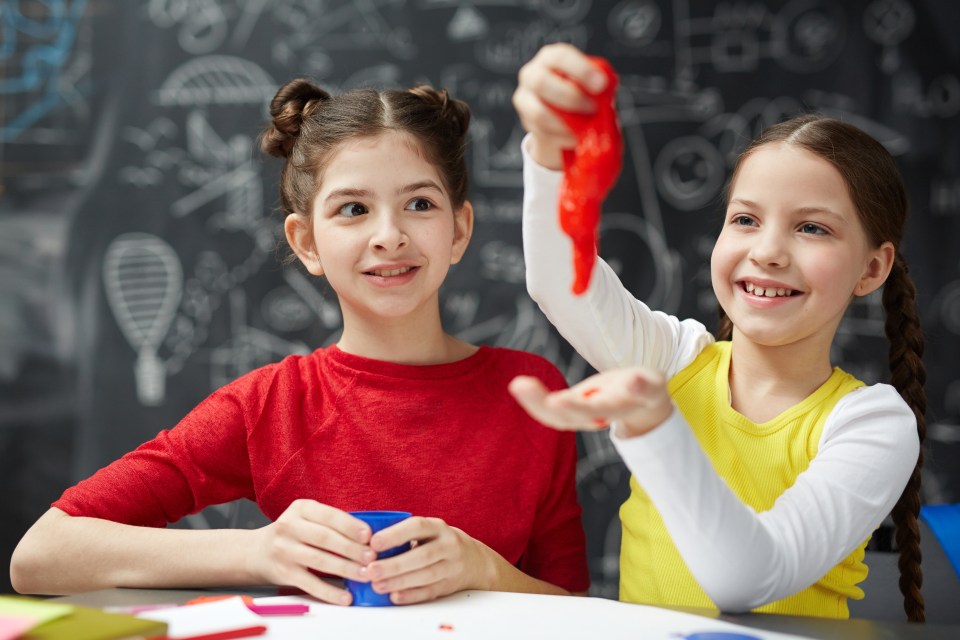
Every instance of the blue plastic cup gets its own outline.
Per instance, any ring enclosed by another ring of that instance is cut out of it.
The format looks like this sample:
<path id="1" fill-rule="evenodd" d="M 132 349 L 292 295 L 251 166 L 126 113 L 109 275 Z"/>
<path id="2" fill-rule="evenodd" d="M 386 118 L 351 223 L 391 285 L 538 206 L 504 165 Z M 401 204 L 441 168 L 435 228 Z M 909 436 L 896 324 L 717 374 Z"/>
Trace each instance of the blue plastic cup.
<path id="1" fill-rule="evenodd" d="M 390 600 L 389 593 L 378 593 L 373 590 L 371 582 L 361 582 L 345 578 L 344 582 L 347 589 L 353 596 L 352 606 L 392 606 L 394 602 Z M 412 515 L 408 512 L 396 511 L 353 511 L 351 515 L 367 523 L 374 533 L 398 523 Z M 377 560 L 391 557 L 407 551 L 411 548 L 410 543 L 406 543 L 378 553 Z"/>

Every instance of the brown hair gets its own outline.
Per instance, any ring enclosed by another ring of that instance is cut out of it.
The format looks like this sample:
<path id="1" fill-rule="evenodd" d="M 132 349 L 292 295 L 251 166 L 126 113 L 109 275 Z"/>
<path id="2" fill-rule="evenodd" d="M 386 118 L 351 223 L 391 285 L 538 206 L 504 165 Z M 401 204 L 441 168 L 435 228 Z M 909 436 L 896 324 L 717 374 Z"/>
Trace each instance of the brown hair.
<path id="1" fill-rule="evenodd" d="M 343 142 L 359 137 L 372 137 L 391 131 L 408 134 L 415 140 L 425 159 L 437 168 L 456 209 L 466 201 L 468 176 L 465 160 L 466 136 L 470 120 L 470 110 L 465 102 L 451 98 L 446 91 L 422 85 L 405 90 L 356 89 L 333 96 L 307 79 L 294 79 L 281 86 L 270 104 L 271 123 L 261 135 L 261 150 L 267 154 L 286 159 L 280 178 L 280 198 L 284 216 L 296 212 L 309 216 L 327 164 Z"/>
<path id="2" fill-rule="evenodd" d="M 729 185 L 733 185 L 745 158 L 762 145 L 778 142 L 799 146 L 830 162 L 843 177 L 871 246 L 877 247 L 889 240 L 895 247 L 894 264 L 884 285 L 882 300 L 886 316 L 885 331 L 890 345 L 888 356 L 892 384 L 911 408 L 916 418 L 921 450 L 913 473 L 892 512 L 899 551 L 900 587 L 908 620 L 921 622 L 925 619 L 923 598 L 920 590 L 922 579 L 918 523 L 923 445 L 926 432 L 925 413 L 927 404 L 924 388 L 926 374 L 922 359 L 924 341 L 916 305 L 916 289 L 899 248 L 908 212 L 908 198 L 900 173 L 892 157 L 880 143 L 856 127 L 835 119 L 810 114 L 797 117 L 769 128 L 747 146 L 736 162 Z M 726 341 L 732 336 L 732 323 L 721 307 L 717 338 Z"/>

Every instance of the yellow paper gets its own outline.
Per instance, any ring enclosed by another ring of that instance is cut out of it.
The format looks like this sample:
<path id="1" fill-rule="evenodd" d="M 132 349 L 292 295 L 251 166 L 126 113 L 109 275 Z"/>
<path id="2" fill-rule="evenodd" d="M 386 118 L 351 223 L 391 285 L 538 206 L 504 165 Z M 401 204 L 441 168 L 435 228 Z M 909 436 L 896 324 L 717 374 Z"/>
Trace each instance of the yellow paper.
<path id="1" fill-rule="evenodd" d="M 61 603 L 55 603 L 34 599 L 5 596 L 0 596 L 0 615 L 33 619 L 35 626 L 63 616 L 72 611 L 72 605 Z"/>

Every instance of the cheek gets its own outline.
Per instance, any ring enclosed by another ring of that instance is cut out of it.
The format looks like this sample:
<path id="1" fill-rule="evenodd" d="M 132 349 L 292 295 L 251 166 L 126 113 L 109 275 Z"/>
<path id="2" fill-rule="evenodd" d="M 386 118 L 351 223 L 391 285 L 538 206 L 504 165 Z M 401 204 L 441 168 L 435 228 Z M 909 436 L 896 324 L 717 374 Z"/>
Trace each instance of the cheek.
<path id="1" fill-rule="evenodd" d="M 849 255 L 838 253 L 831 255 L 825 255 L 807 260 L 804 266 L 804 277 L 812 283 L 818 283 L 821 289 L 837 296 L 845 299 L 853 295 L 853 291 L 859 279 L 860 273 Z"/>
<path id="2" fill-rule="evenodd" d="M 715 245 L 711 254 L 710 263 L 711 280 L 714 290 L 719 294 L 727 290 L 735 260 L 728 246 L 727 246 L 720 237 Z"/>
<path id="3" fill-rule="evenodd" d="M 351 263 L 350 255 L 357 252 L 356 246 L 357 240 L 346 234 L 338 233 L 336 229 L 327 228 L 316 233 L 315 242 L 320 259 L 326 269 L 335 268 L 342 265 Z"/>
<path id="4" fill-rule="evenodd" d="M 444 255 L 448 255 L 452 252 L 454 243 L 454 229 L 452 222 L 449 224 L 437 225 L 430 229 L 425 231 L 420 240 L 423 244 L 421 245 L 425 251 L 435 252 Z"/>

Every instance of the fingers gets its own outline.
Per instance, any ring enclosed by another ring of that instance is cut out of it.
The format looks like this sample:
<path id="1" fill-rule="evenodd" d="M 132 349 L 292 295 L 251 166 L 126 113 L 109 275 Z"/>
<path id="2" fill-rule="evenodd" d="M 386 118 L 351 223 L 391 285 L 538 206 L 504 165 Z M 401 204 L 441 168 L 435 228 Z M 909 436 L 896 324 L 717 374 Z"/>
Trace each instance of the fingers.
<path id="1" fill-rule="evenodd" d="M 299 500 L 294 502 L 288 511 L 293 510 L 298 517 L 292 518 L 288 524 L 296 538 L 316 548 L 326 550 L 360 563 L 369 562 L 371 553 L 367 545 L 372 535 L 369 525 L 343 511 L 312 500 Z"/>
<path id="2" fill-rule="evenodd" d="M 519 87 L 513 97 L 513 103 L 524 129 L 537 136 L 541 136 L 551 139 L 559 146 L 566 148 L 572 148 L 576 146 L 576 137 L 559 117 L 538 94 L 524 87 Z"/>
<path id="3" fill-rule="evenodd" d="M 595 375 L 568 389 L 551 392 L 536 378 L 520 376 L 511 381 L 508 390 L 523 408 L 534 418 L 545 425 L 562 430 L 586 430 L 606 427 L 612 419 L 628 421 L 632 431 L 651 428 L 664 420 L 672 409 L 665 378 L 657 371 L 639 368 L 610 371 Z"/>
<path id="4" fill-rule="evenodd" d="M 447 526 L 441 519 L 414 516 L 401 521 L 374 534 L 369 543 L 371 549 L 378 553 L 415 541 L 425 541 L 436 537 Z"/>
<path id="5" fill-rule="evenodd" d="M 461 581 L 465 579 L 464 550 L 456 530 L 437 518 L 414 517 L 375 534 L 370 544 L 381 551 L 415 540 L 419 541 L 418 545 L 403 554 L 371 563 L 367 571 L 373 590 L 379 593 L 390 593 L 392 601 L 397 604 L 407 604 L 429 600 L 459 590 Z"/>
<path id="6" fill-rule="evenodd" d="M 444 568 L 445 562 L 404 574 L 400 577 L 386 580 L 374 581 L 372 585 L 374 590 L 379 593 L 389 593 L 392 602 L 396 604 L 411 604 L 430 601 L 458 590 L 451 579 L 447 577 L 450 571 Z"/>
<path id="7" fill-rule="evenodd" d="M 552 108 L 581 113 L 593 113 L 598 108 L 591 94 L 602 90 L 607 81 L 606 75 L 596 68 L 586 55 L 569 44 L 551 44 L 542 48 L 518 73 L 518 85 L 513 97 L 513 103 L 524 129 L 532 135 L 531 156 L 541 165 L 555 170 L 562 167 L 562 150 L 574 148 L 578 141 Z"/>
<path id="8" fill-rule="evenodd" d="M 310 569 L 332 575 L 366 581 L 365 566 L 376 558 L 376 553 L 364 543 L 369 540 L 371 533 L 368 525 L 337 509 L 309 500 L 297 500 L 273 523 L 259 530 L 258 542 L 249 559 L 251 572 L 274 584 L 291 584 L 301 588 L 318 590 L 335 600 L 343 594 L 334 594 L 311 578 Z"/>
<path id="9" fill-rule="evenodd" d="M 565 42 L 545 46 L 520 70 L 518 77 L 520 85 L 529 87 L 536 94 L 549 103 L 564 110 L 589 113 L 595 111 L 596 105 L 591 96 L 598 94 L 606 87 L 607 81 L 606 75 L 582 52 Z"/>
<path id="10" fill-rule="evenodd" d="M 508 390 L 526 412 L 540 423 L 561 430 L 582 430 L 592 428 L 599 428 L 606 425 L 607 417 L 591 410 L 582 395 L 578 395 L 570 389 L 552 392 L 537 378 L 526 376 L 518 376 L 512 380 L 508 386 Z"/>
<path id="11" fill-rule="evenodd" d="M 301 568 L 299 571 L 291 573 L 289 578 L 281 582 L 282 584 L 300 589 L 309 595 L 327 603 L 345 606 L 352 604 L 352 595 L 345 589 L 339 588 L 325 581 L 307 570 Z"/>
<path id="12" fill-rule="evenodd" d="M 361 559 L 355 560 L 345 557 L 336 549 L 339 545 L 326 543 L 333 538 L 328 529 L 315 530 L 311 527 L 303 528 L 301 523 L 292 525 L 282 525 L 281 536 L 277 543 L 280 547 L 277 554 L 279 561 L 286 565 L 313 569 L 320 572 L 341 577 L 359 580 L 366 580 L 366 565 L 376 558 L 376 554 L 368 548 L 363 548 Z M 290 530 L 291 526 L 299 528 Z"/>

